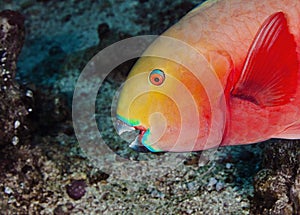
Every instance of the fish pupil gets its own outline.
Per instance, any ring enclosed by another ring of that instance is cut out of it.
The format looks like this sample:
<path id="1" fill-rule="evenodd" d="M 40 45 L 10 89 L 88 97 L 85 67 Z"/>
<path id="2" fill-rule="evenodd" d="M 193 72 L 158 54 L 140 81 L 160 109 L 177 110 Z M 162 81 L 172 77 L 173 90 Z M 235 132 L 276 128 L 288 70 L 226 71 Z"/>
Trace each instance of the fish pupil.
<path id="1" fill-rule="evenodd" d="M 155 82 L 159 82 L 161 80 L 157 77 L 155 77 L 154 80 Z"/>

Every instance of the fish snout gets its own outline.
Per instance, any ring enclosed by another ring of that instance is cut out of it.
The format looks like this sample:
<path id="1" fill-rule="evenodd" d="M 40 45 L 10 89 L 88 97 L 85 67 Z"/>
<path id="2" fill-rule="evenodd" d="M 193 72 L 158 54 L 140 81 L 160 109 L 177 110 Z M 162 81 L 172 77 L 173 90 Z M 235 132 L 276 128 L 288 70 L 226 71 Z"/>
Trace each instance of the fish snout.
<path id="1" fill-rule="evenodd" d="M 150 152 L 142 143 L 142 139 L 147 129 L 142 126 L 131 126 L 119 119 L 117 119 L 115 124 L 118 135 L 120 135 L 126 132 L 131 132 L 137 130 L 139 131 L 139 133 L 137 137 L 135 139 L 129 146 L 129 147 L 138 152 L 147 153 L 145 152 Z"/>

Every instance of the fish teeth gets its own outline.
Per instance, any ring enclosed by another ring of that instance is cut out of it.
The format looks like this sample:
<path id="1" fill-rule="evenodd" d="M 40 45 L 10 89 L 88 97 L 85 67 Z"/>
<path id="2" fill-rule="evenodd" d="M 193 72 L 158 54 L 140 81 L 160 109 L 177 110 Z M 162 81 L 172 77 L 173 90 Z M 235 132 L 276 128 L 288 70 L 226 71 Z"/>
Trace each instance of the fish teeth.
<path id="1" fill-rule="evenodd" d="M 140 142 L 140 136 L 137 136 L 133 142 L 129 145 L 129 147 L 138 152 L 142 152 L 145 153 L 150 151 Z"/>
<path id="2" fill-rule="evenodd" d="M 137 136 L 133 142 L 129 145 L 130 148 L 135 149 L 137 147 L 141 146 L 141 143 L 139 141 L 139 136 Z"/>
<path id="3" fill-rule="evenodd" d="M 120 120 L 117 120 L 116 123 L 116 130 L 119 136 L 120 135 L 124 133 L 124 132 L 128 132 L 136 130 L 135 129 L 135 128 L 128 125 Z"/>

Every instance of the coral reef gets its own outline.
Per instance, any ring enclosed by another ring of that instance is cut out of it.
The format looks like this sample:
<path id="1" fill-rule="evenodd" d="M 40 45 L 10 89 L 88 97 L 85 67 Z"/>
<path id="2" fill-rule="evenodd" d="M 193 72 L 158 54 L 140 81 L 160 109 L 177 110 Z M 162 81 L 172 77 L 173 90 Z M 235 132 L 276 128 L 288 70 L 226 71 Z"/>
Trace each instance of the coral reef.
<path id="1" fill-rule="evenodd" d="M 251 212 L 254 214 L 300 214 L 300 209 L 299 205 L 300 199 L 300 189 L 299 185 L 300 173 L 300 148 L 299 141 L 279 140 L 274 140 L 264 148 L 264 156 L 263 169 L 258 172 L 254 181 L 254 187 L 255 189 Z"/>
<path id="2" fill-rule="evenodd" d="M 0 144 L 3 145 L 9 143 L 15 145 L 27 139 L 31 128 L 29 115 L 33 110 L 33 93 L 29 89 L 25 89 L 18 84 L 15 79 L 16 75 L 16 62 L 24 42 L 24 36 L 25 32 L 24 27 L 24 18 L 20 13 L 8 10 L 0 12 L 0 128 L 1 126 L 0 135 Z"/>
<path id="3" fill-rule="evenodd" d="M 300 182 L 299 153 L 298 142 L 274 140 L 257 145 L 220 148 L 215 152 L 191 153 L 187 155 L 183 163 L 174 169 L 162 170 L 158 167 L 159 176 L 150 174 L 146 171 L 139 172 L 131 171 L 132 179 L 117 178 L 116 172 L 132 168 L 130 164 L 121 166 L 111 163 L 111 174 L 94 165 L 86 156 L 78 144 L 73 130 L 70 113 L 70 103 L 76 80 L 89 59 L 105 47 L 121 39 L 139 34 L 161 33 L 200 1 L 186 0 L 146 1 L 142 0 L 124 1 L 115 0 L 103 1 L 92 1 L 7 0 L 0 7 L 13 8 L 22 12 L 23 16 L 16 12 L 7 10 L 0 13 L 0 133 L 0 204 L 1 214 L 149 214 L 250 214 L 250 205 L 252 214 L 299 214 L 300 200 L 299 196 Z M 154 160 L 164 154 L 143 154 L 134 152 L 129 148 L 127 143 L 116 135 L 111 119 L 111 103 L 116 91 L 124 79 L 135 60 L 131 60 L 117 67 L 105 81 L 99 90 L 96 107 L 96 118 L 104 139 L 111 148 L 122 157 L 131 160 Z M 27 35 L 23 49 L 18 61 L 18 74 L 16 67 L 17 58 L 24 42 L 24 17 Z M 264 148 L 264 168 L 255 176 L 253 188 L 253 176 L 261 169 L 262 152 L 260 148 Z M 206 158 L 208 162 L 200 163 L 200 157 Z M 150 168 L 145 163 L 145 169 Z M 31 83 L 23 85 L 25 81 Z"/>

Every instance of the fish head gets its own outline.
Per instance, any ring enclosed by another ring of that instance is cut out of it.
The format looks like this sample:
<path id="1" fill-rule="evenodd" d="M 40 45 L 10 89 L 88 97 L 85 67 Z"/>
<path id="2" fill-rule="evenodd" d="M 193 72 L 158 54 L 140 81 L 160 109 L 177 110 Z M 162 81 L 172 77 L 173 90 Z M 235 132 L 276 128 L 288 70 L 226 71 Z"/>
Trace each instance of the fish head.
<path id="1" fill-rule="evenodd" d="M 117 130 L 121 133 L 126 130 L 139 130 L 140 132 L 138 136 L 130 146 L 139 151 L 145 151 L 145 148 L 153 152 L 169 151 L 176 152 L 197 151 L 212 148 L 212 144 L 219 143 L 222 135 L 224 123 L 223 119 L 218 122 L 213 122 L 211 102 L 217 103 L 219 96 L 215 95 L 210 99 L 203 84 L 213 85 L 207 80 L 200 80 L 194 72 L 187 68 L 182 64 L 169 59 L 151 56 L 142 56 L 134 66 L 130 72 L 125 83 L 122 87 L 118 100 L 116 114 L 118 122 Z M 201 70 L 209 70 L 213 69 L 205 59 L 201 66 L 201 59 L 197 65 Z M 219 126 L 215 134 L 211 135 L 214 131 L 210 131 L 212 124 Z M 209 136 L 214 138 L 208 143 Z"/>

